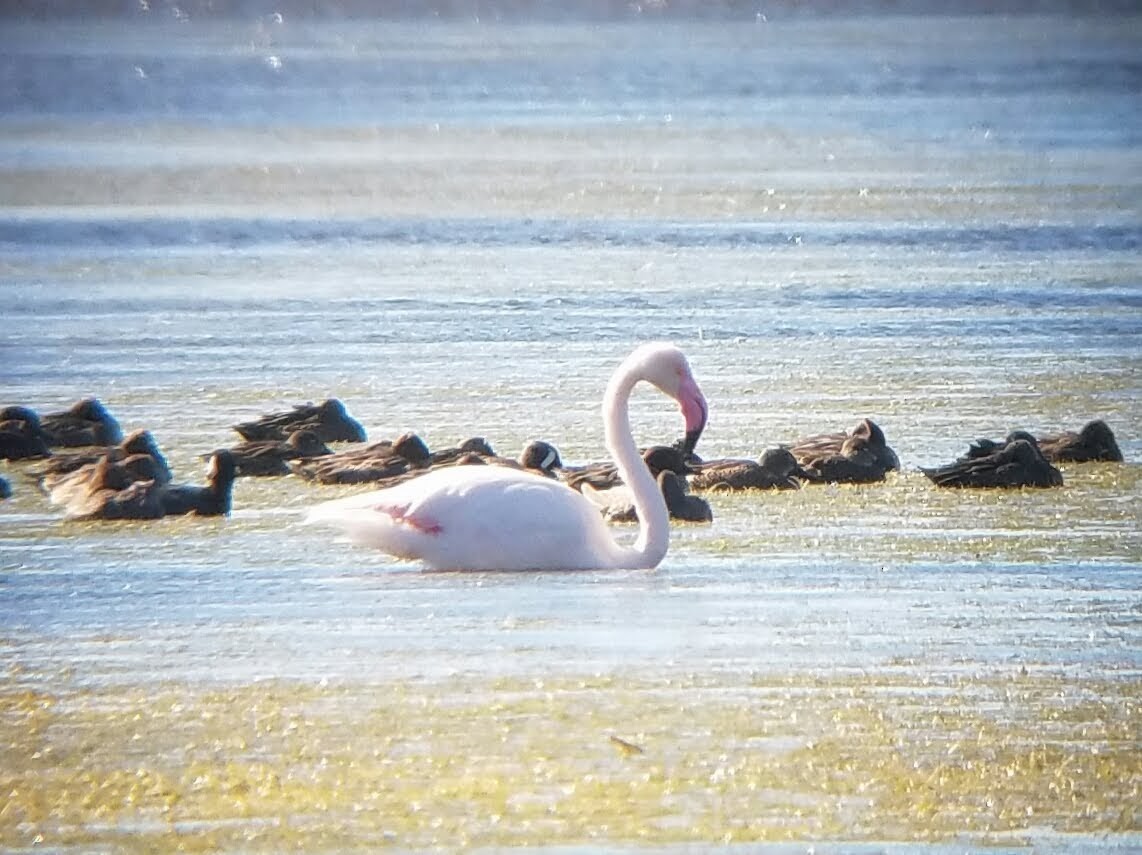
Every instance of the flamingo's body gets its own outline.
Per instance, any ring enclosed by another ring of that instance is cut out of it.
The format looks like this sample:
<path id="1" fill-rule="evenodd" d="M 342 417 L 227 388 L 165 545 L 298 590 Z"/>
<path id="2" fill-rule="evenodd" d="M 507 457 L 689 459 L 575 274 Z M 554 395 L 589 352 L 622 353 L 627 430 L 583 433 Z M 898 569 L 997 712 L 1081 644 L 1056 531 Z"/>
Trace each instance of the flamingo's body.
<path id="1" fill-rule="evenodd" d="M 437 469 L 393 487 L 322 504 L 310 513 L 310 521 L 329 521 L 346 531 L 354 541 L 405 559 L 418 559 L 438 569 L 507 570 L 550 568 L 553 556 L 558 556 L 560 569 L 582 569 L 613 565 L 618 558 L 619 545 L 612 540 L 596 507 L 564 484 L 531 472 L 498 466 L 461 466 Z"/>
<path id="2" fill-rule="evenodd" d="M 607 387 L 603 409 L 607 445 L 632 493 L 640 521 L 640 535 L 632 546 L 617 544 L 594 503 L 563 483 L 525 470 L 496 466 L 461 466 L 435 470 L 393 487 L 322 504 L 311 511 L 309 521 L 329 523 L 346 531 L 353 540 L 401 558 L 420 560 L 433 569 L 470 570 L 566 570 L 614 568 L 647 569 L 655 567 L 667 553 L 669 522 L 664 498 L 639 454 L 631 432 L 627 403 L 632 389 L 639 381 L 648 381 L 679 402 L 685 418 L 689 451 L 693 448 L 705 424 L 708 409 L 682 352 L 670 345 L 654 344 L 638 348 L 618 368 Z"/>

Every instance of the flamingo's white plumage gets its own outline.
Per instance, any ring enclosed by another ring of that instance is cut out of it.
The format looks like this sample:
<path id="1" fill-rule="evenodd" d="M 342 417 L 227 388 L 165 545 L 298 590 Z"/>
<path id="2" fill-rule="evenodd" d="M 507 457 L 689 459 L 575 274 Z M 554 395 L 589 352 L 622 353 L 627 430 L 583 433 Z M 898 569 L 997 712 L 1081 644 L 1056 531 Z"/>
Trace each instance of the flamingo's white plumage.
<path id="1" fill-rule="evenodd" d="M 606 443 L 623 479 L 630 488 L 640 522 L 639 536 L 630 547 L 616 542 L 594 503 L 562 483 L 530 472 L 501 466 L 453 466 L 432 471 L 397 486 L 324 503 L 311 510 L 306 521 L 328 524 L 344 530 L 353 540 L 401 558 L 418 560 L 434 570 L 559 570 L 620 568 L 650 569 L 660 564 L 668 548 L 669 522 L 665 500 L 640 455 L 631 431 L 628 404 L 632 388 L 641 381 L 649 382 L 679 403 L 685 422 L 687 451 L 692 449 L 705 425 L 708 407 L 683 353 L 674 345 L 657 343 L 639 346 L 620 365 L 608 383 L 602 403 Z"/>

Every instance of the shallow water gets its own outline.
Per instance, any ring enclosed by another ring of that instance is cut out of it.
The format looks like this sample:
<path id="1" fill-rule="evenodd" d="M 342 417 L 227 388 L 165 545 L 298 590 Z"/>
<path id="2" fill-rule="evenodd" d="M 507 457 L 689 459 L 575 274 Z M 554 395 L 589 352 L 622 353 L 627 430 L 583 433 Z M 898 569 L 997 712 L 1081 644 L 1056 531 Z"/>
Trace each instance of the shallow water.
<path id="1" fill-rule="evenodd" d="M 182 480 L 197 480 L 203 452 L 234 442 L 232 423 L 335 394 L 378 440 L 413 428 L 435 447 L 481 434 L 504 454 L 542 436 L 574 463 L 603 457 L 598 400 L 609 371 L 637 341 L 666 337 L 684 346 L 712 407 L 702 455 L 739 455 L 874 417 L 905 468 L 883 485 L 713 498 L 714 525 L 676 527 L 667 559 L 655 573 L 427 574 L 297 524 L 307 505 L 351 491 L 283 479 L 239 481 L 231 519 L 64 524 L 18 463 L 2 468 L 17 493 L 0 512 L 0 848 L 237 850 L 423 848 L 672 849 L 739 841 L 790 851 L 1139 848 L 1140 745 L 1142 306 L 1142 74 L 1138 18 L 865 16 L 737 21 L 363 22 L 291 20 L 227 24 L 169 18 L 98 25 L 5 23 L 0 49 L 0 402 L 60 410 L 85 393 L 99 395 L 126 428 L 150 427 Z M 934 490 L 917 468 L 954 459 L 974 437 L 1075 427 L 1096 416 L 1109 421 L 1129 462 L 1064 466 L 1065 489 L 998 494 Z M 676 412 L 642 391 L 632 408 L 640 442 L 671 441 L 679 432 Z"/>

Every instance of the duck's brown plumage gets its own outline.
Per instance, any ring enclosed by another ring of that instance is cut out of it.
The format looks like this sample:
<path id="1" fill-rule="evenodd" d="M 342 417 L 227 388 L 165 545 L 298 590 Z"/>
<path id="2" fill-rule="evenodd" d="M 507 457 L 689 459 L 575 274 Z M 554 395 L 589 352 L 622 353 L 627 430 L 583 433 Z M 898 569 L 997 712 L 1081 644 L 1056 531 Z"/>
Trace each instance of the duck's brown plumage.
<path id="1" fill-rule="evenodd" d="M 426 443 L 417 434 L 405 433 L 395 441 L 387 440 L 378 441 L 362 448 L 353 448 L 320 457 L 290 461 L 289 469 L 301 478 L 323 484 L 344 484 L 375 483 L 406 472 L 415 467 L 424 468 L 430 463 L 431 455 Z"/>
<path id="2" fill-rule="evenodd" d="M 574 489 L 582 491 L 584 484 L 600 492 L 618 487 L 623 483 L 613 462 L 605 461 L 570 467 L 564 467 L 559 474 L 561 478 Z M 682 476 L 688 475 L 692 470 L 685 452 L 674 446 L 655 445 L 643 450 L 642 457 L 652 475 L 656 478 L 663 471 L 670 471 Z"/>
<path id="3" fill-rule="evenodd" d="M 51 447 L 113 446 L 123 441 L 123 435 L 118 422 L 97 398 L 83 398 L 65 411 L 43 415 L 40 420 L 42 428 L 47 437 L 47 442 Z"/>
<path id="4" fill-rule="evenodd" d="M 759 460 L 741 459 L 726 459 L 707 461 L 693 465 L 694 473 L 690 480 L 690 486 L 696 491 L 725 491 L 787 489 L 798 489 L 804 476 L 800 466 L 789 450 L 784 448 L 767 449 Z"/>
<path id="5" fill-rule="evenodd" d="M 269 440 L 245 441 L 228 449 L 235 461 L 238 476 L 266 477 L 289 475 L 290 471 L 289 461 L 317 458 L 334 454 L 313 430 L 307 428 L 294 431 L 285 441 Z"/>
<path id="6" fill-rule="evenodd" d="M 213 452 L 208 467 L 207 483 L 203 486 L 193 485 L 166 485 L 160 488 L 160 501 L 164 515 L 228 516 L 231 511 L 233 485 L 237 472 L 237 466 L 232 454 L 226 449 Z"/>
<path id="7" fill-rule="evenodd" d="M 1080 431 L 1065 431 L 1054 434 L 1043 435 L 1038 438 L 1039 446 L 1046 458 L 1053 462 L 1088 462 L 1095 461 L 1122 462 L 1124 458 L 1113 433 L 1108 425 L 1102 420 L 1089 421 Z"/>
<path id="8" fill-rule="evenodd" d="M 159 493 L 163 487 L 157 483 L 159 465 L 151 455 L 138 454 L 116 459 L 109 453 L 98 460 L 68 472 L 45 476 L 43 483 L 49 491 L 49 498 L 52 503 L 63 507 L 66 518 L 75 520 L 154 519 L 163 516 Z"/>
<path id="9" fill-rule="evenodd" d="M 432 468 L 457 464 L 467 455 L 493 457 L 496 453 L 482 437 L 474 437 L 456 446 L 430 451 L 426 443 L 416 434 L 406 433 L 394 441 L 381 441 L 362 448 L 351 449 L 321 458 L 290 463 L 291 470 L 305 479 L 327 484 L 346 484 L 369 483 L 388 486 L 418 475 Z"/>
<path id="10" fill-rule="evenodd" d="M 936 486 L 959 488 L 1016 488 L 1027 487 L 1046 488 L 1063 486 L 1063 475 L 1045 458 L 1035 442 L 1024 438 L 1016 438 L 995 451 L 964 457 L 946 466 L 921 469 Z"/>
<path id="11" fill-rule="evenodd" d="M 803 469 L 807 480 L 818 483 L 849 482 L 864 483 L 883 480 L 887 472 L 899 469 L 899 460 L 896 454 L 888 445 L 883 431 L 872 419 L 864 418 L 851 431 L 810 436 L 797 441 L 789 449 Z"/>
<path id="12" fill-rule="evenodd" d="M 360 423 L 350 415 L 341 401 L 335 398 L 330 398 L 317 405 L 311 404 L 298 405 L 288 411 L 268 414 L 254 420 L 234 425 L 234 430 L 245 439 L 251 441 L 277 440 L 284 441 L 296 430 L 307 429 L 314 431 L 323 442 L 367 442 L 367 433 Z"/>
<path id="13" fill-rule="evenodd" d="M 113 461 L 120 461 L 132 455 L 141 454 L 148 455 L 154 459 L 156 466 L 155 479 L 160 483 L 168 483 L 171 479 L 171 473 L 165 457 L 150 431 L 143 429 L 128 434 L 117 446 L 84 451 L 55 453 L 50 459 L 38 472 L 42 487 L 45 480 L 74 471 L 108 456 Z"/>
<path id="14" fill-rule="evenodd" d="M 842 445 L 837 453 L 815 458 L 805 458 L 801 469 L 809 483 L 842 483 L 863 484 L 884 481 L 889 468 L 885 466 L 884 457 L 871 447 L 866 439 L 860 436 L 850 436 Z"/>
<path id="15" fill-rule="evenodd" d="M 33 419 L 15 418 L 0 419 L 0 459 L 14 461 L 49 458 L 53 454 L 45 435 L 40 428 L 38 418 L 33 415 Z"/>
<path id="16" fill-rule="evenodd" d="M 528 443 L 517 458 L 506 457 L 494 454 L 486 454 L 476 451 L 466 451 L 453 461 L 445 461 L 442 465 L 488 464 L 532 471 L 550 478 L 557 478 L 562 463 L 558 450 L 551 444 L 542 440 L 535 440 Z M 423 474 L 419 472 L 415 475 Z"/>
<path id="17" fill-rule="evenodd" d="M 656 479 L 665 501 L 670 518 L 678 521 L 695 522 L 711 522 L 713 518 L 712 510 L 707 500 L 689 493 L 686 478 L 670 470 L 661 470 Z M 638 516 L 633 504 L 625 504 L 618 506 L 611 506 L 603 509 L 603 513 L 608 522 L 638 522 Z"/>

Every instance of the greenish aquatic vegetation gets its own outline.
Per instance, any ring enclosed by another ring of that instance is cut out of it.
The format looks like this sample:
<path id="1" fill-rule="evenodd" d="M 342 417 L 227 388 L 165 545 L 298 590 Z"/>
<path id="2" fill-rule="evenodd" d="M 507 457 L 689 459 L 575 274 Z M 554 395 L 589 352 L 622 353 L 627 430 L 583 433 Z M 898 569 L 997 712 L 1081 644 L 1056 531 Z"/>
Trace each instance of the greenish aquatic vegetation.
<path id="1" fill-rule="evenodd" d="M 678 674 L 656 678 L 622 673 L 482 680 L 300 683 L 272 681 L 225 687 L 167 684 L 156 687 L 1 689 L 0 694 L 0 844 L 190 850 L 240 846 L 255 851 L 334 846 L 362 852 L 382 842 L 404 847 L 549 845 L 560 843 L 698 843 L 821 839 L 947 841 L 1005 833 L 1140 833 L 1134 810 L 1142 780 L 1138 678 L 1115 680 L 994 672 L 960 676 L 879 673 L 871 676 Z"/>

